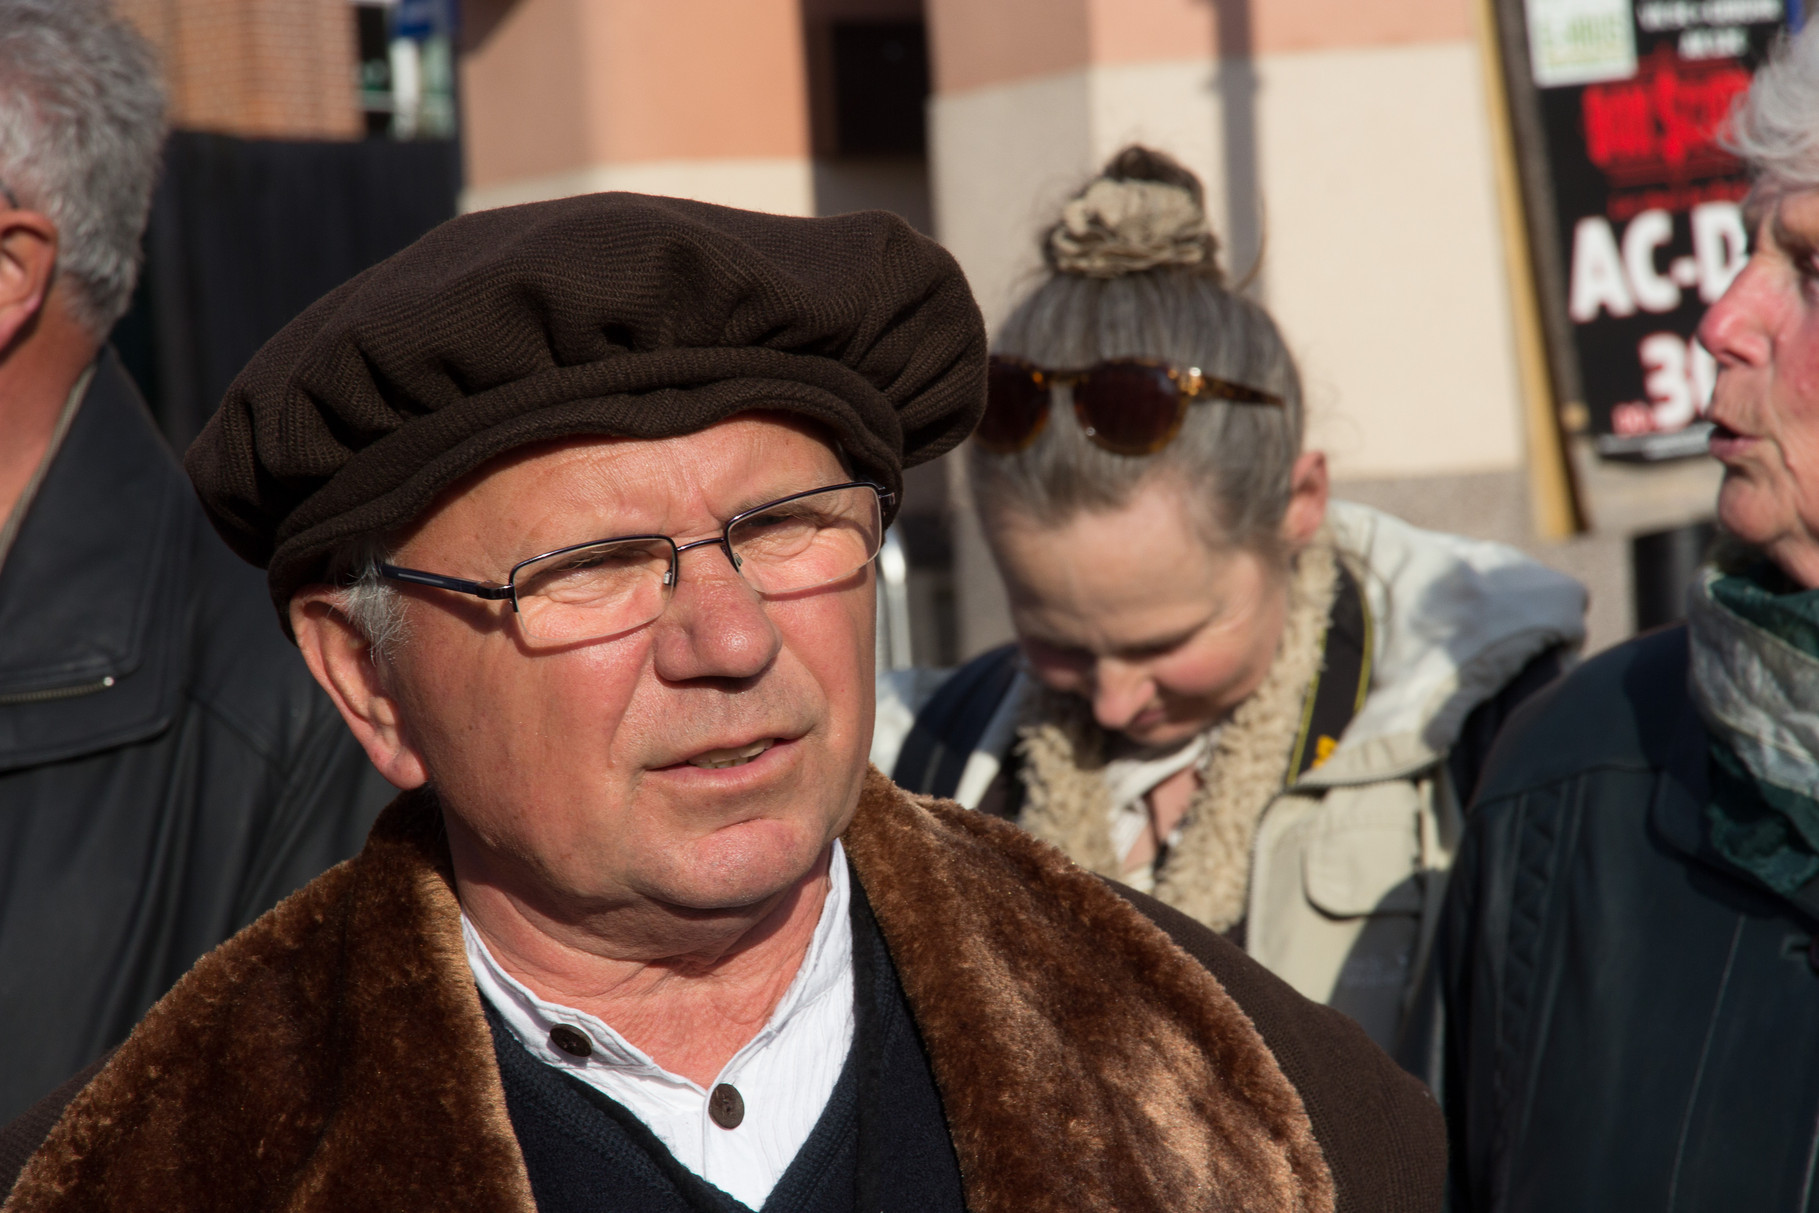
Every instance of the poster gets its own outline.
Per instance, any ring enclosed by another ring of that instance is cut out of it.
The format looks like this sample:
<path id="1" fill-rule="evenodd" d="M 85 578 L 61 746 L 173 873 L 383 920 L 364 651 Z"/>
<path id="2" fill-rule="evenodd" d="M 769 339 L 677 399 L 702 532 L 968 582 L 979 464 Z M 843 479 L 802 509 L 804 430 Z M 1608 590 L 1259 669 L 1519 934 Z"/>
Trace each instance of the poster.
<path id="1" fill-rule="evenodd" d="M 1712 390 L 1716 363 L 1694 338 L 1698 321 L 1747 260 L 1748 241 L 1740 206 L 1749 185 L 1742 166 L 1720 143 L 1719 134 L 1736 101 L 1787 21 L 1786 0 L 1505 0 L 1507 7 L 1499 21 L 1543 307 L 1565 430 L 1591 434 L 1598 454 L 1608 459 L 1657 460 L 1704 453 L 1706 426 L 1697 419 Z"/>

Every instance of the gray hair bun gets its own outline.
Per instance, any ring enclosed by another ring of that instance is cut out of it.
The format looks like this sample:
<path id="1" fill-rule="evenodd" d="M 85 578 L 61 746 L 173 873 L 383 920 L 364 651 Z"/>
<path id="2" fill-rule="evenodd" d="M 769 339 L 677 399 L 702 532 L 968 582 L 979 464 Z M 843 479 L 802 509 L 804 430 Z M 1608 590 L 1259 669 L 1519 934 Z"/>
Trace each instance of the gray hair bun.
<path id="1" fill-rule="evenodd" d="M 1044 258 L 1056 272 L 1106 279 L 1167 266 L 1194 269 L 1218 282 L 1222 276 L 1217 263 L 1218 243 L 1206 221 L 1202 185 L 1193 173 L 1166 154 L 1134 144 L 1117 153 L 1097 177 L 1063 206 L 1060 218 L 1043 237 Z"/>

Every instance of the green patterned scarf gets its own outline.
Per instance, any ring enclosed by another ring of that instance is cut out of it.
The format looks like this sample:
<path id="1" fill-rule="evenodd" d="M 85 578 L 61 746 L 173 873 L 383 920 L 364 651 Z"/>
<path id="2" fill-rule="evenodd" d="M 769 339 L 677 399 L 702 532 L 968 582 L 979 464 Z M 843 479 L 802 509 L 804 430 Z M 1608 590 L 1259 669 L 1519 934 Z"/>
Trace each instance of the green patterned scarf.
<path id="1" fill-rule="evenodd" d="M 1819 590 L 1800 590 L 1771 566 L 1760 566 L 1741 574 L 1727 575 L 1708 569 L 1691 595 L 1692 692 L 1712 736 L 1710 763 L 1713 801 L 1706 809 L 1712 843 L 1720 854 L 1786 896 L 1819 875 Z"/>

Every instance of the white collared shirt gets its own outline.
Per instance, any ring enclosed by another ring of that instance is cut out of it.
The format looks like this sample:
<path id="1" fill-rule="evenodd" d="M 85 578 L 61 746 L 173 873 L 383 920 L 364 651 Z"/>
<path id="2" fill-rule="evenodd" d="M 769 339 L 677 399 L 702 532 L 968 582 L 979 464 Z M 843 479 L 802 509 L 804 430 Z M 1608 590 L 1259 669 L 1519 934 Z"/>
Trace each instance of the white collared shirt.
<path id="1" fill-rule="evenodd" d="M 1217 726 L 1173 747 L 1156 750 L 1133 750 L 1129 755 L 1110 759 L 1103 768 L 1102 776 L 1108 792 L 1112 845 L 1121 867 L 1153 819 L 1145 798 L 1155 788 L 1184 769 L 1195 767 L 1204 774 L 1213 754 L 1213 744 L 1220 730 Z M 1122 872 L 1119 880 L 1146 893 L 1154 893 L 1157 872 L 1154 864 Z M 1165 849 L 1178 846 L 1187 825 L 1185 814 L 1162 843 Z"/>
<path id="2" fill-rule="evenodd" d="M 803 964 L 765 1027 L 726 1064 L 713 1085 L 731 1083 L 744 1099 L 744 1118 L 735 1129 L 721 1129 L 708 1114 L 710 1088 L 664 1070 L 597 1016 L 541 999 L 500 967 L 463 913 L 463 931 L 469 965 L 481 992 L 526 1049 L 539 1060 L 585 1081 L 636 1115 L 685 1167 L 754 1210 L 761 1207 L 812 1131 L 830 1097 L 852 1045 L 855 1021 L 849 875 L 842 847 L 836 839 L 832 849 L 829 889 Z M 589 1056 L 580 1059 L 551 1045 L 550 1031 L 561 1024 L 581 1031 L 593 1045 Z"/>

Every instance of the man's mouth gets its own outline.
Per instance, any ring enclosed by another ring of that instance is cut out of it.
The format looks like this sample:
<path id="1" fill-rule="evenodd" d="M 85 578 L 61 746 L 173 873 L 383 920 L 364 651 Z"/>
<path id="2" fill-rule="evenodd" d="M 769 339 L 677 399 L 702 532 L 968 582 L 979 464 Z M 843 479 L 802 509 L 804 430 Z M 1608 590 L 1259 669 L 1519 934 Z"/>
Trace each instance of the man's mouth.
<path id="1" fill-rule="evenodd" d="M 1707 418 L 1712 421 L 1713 427 L 1708 439 L 1708 449 L 1712 455 L 1722 460 L 1728 456 L 1737 456 L 1753 442 L 1752 437 L 1741 433 L 1714 418 Z"/>
<path id="2" fill-rule="evenodd" d="M 739 747 L 711 750 L 686 759 L 687 764 L 699 768 L 716 770 L 739 766 L 749 763 L 764 753 L 775 744 L 775 738 L 765 738 Z"/>

